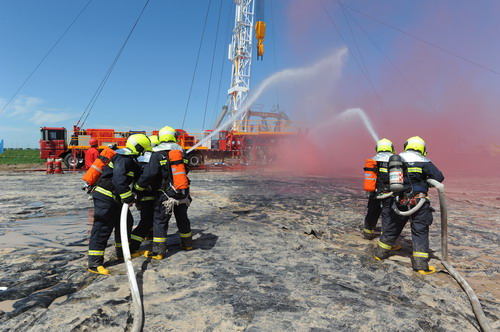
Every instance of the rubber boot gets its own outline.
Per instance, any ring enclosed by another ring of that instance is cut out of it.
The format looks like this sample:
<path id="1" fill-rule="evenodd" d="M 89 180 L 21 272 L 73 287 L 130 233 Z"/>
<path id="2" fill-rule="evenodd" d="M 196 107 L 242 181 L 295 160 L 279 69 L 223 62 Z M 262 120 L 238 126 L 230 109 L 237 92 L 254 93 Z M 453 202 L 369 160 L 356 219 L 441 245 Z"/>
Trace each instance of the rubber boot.
<path id="1" fill-rule="evenodd" d="M 88 267 L 97 269 L 98 266 L 102 266 L 104 261 L 104 256 L 103 254 L 101 255 L 88 255 Z"/>
<path id="2" fill-rule="evenodd" d="M 181 248 L 187 251 L 193 250 L 193 243 L 192 236 L 188 236 L 190 237 L 181 237 L 181 239 L 180 244 Z"/>
<path id="3" fill-rule="evenodd" d="M 379 261 L 386 259 L 389 257 L 390 249 L 386 249 L 382 248 L 379 246 L 378 245 L 375 249 L 374 256 L 375 259 Z"/>
<path id="4" fill-rule="evenodd" d="M 362 233 L 363 238 L 367 240 L 371 240 L 375 238 L 376 237 L 375 232 L 375 230 L 365 229 L 367 228 L 365 228 Z"/>
<path id="5" fill-rule="evenodd" d="M 162 260 L 164 258 L 164 254 L 159 253 L 152 251 L 147 250 L 144 252 L 144 256 L 147 258 L 151 258 L 157 260 Z"/>
<path id="6" fill-rule="evenodd" d="M 431 271 L 429 270 L 429 266 L 428 264 L 429 258 L 419 257 L 412 256 L 412 258 L 411 258 L 413 270 L 418 271 Z"/>
<path id="7" fill-rule="evenodd" d="M 109 270 L 107 270 L 104 266 L 100 265 L 101 266 L 93 267 L 89 267 L 87 270 L 92 273 L 104 275 L 108 275 L 110 274 Z"/>
<path id="8" fill-rule="evenodd" d="M 124 261 L 124 259 L 122 247 L 116 247 L 116 259 L 119 261 Z"/>
<path id="9" fill-rule="evenodd" d="M 428 275 L 432 274 L 436 272 L 436 268 L 434 266 L 430 266 L 430 264 L 427 270 L 419 270 L 417 271 L 419 274 Z"/>
<path id="10" fill-rule="evenodd" d="M 144 253 L 147 251 L 136 250 L 138 251 L 131 252 L 131 258 L 136 258 L 141 256 L 145 254 Z"/>

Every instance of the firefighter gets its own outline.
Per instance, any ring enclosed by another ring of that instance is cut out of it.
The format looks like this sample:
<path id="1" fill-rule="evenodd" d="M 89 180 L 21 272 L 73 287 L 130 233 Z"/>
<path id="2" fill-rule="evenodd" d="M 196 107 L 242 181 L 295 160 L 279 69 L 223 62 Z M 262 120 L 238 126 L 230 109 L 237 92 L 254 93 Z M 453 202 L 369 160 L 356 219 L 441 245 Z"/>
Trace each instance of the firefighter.
<path id="1" fill-rule="evenodd" d="M 155 194 L 152 190 L 145 190 L 139 195 L 137 195 L 136 202 L 136 207 L 140 212 L 140 223 L 132 230 L 130 238 L 130 249 L 132 257 L 137 257 L 143 254 L 144 252 L 139 251 L 142 241 L 144 241 L 145 237 L 152 233 L 153 223 L 153 217 Z M 153 135 L 149 137 L 151 143 L 151 147 L 145 153 L 137 158 L 142 170 L 149 161 L 153 152 L 153 148 L 159 144 L 158 135 Z"/>
<path id="2" fill-rule="evenodd" d="M 95 138 L 91 138 L 89 142 L 90 146 L 90 148 L 86 151 L 85 152 L 85 165 L 86 169 L 90 169 L 95 160 L 98 158 L 99 154 L 99 150 L 97 149 L 98 145 L 98 140 Z"/>
<path id="3" fill-rule="evenodd" d="M 364 220 L 364 227 L 362 235 L 365 239 L 372 240 L 375 236 L 375 228 L 380 216 L 382 216 L 382 233 L 385 225 L 389 222 L 390 217 L 389 213 L 393 199 L 389 197 L 382 199 L 377 199 L 377 196 L 383 195 L 390 192 L 389 187 L 388 163 L 390 156 L 395 153 L 394 145 L 389 139 L 383 138 L 377 142 L 375 149 L 377 154 L 371 159 L 376 162 L 377 166 L 375 170 L 371 170 L 377 174 L 375 191 L 368 192 L 368 196 L 367 213 Z"/>
<path id="4" fill-rule="evenodd" d="M 429 265 L 429 226 L 432 224 L 433 218 L 429 199 L 427 195 L 428 189 L 427 179 L 433 179 L 439 182 L 443 181 L 444 177 L 440 170 L 426 157 L 427 152 L 425 142 L 422 138 L 415 136 L 408 139 L 404 145 L 404 152 L 400 154 L 405 171 L 404 182 L 404 191 L 396 197 L 393 207 L 401 210 L 407 210 L 417 205 L 420 200 L 425 200 L 422 206 L 410 216 L 401 216 L 392 211 L 390 221 L 379 239 L 375 252 L 375 259 L 379 260 L 386 259 L 389 255 L 389 251 L 409 219 L 411 218 L 411 227 L 413 247 L 413 251 L 411 260 L 413 269 L 424 275 L 435 273 L 435 267 Z"/>
<path id="5" fill-rule="evenodd" d="M 120 215 L 122 203 L 133 204 L 135 199 L 131 187 L 140 174 L 140 167 L 136 158 L 147 150 L 150 146 L 150 140 L 146 135 L 140 134 L 136 134 L 130 136 L 127 140 L 125 148 L 117 150 L 115 155 L 107 166 L 104 167 L 102 176 L 97 183 L 93 192 L 94 210 L 94 220 L 89 243 L 88 260 L 88 271 L 94 273 L 106 275 L 110 272 L 103 266 L 104 256 L 104 251 L 108 240 L 114 228 L 115 231 L 115 238 L 116 254 L 118 259 L 123 259 L 120 235 Z M 129 210 L 127 230 L 129 232 L 133 223 L 132 215 Z"/>
<path id="6" fill-rule="evenodd" d="M 166 241 L 169 221 L 173 210 L 180 235 L 180 246 L 185 250 L 193 250 L 191 227 L 187 212 L 189 206 L 192 199 L 189 194 L 189 188 L 181 190 L 175 190 L 172 184 L 174 175 L 170 169 L 172 163 L 168 160 L 169 151 L 174 150 L 178 150 L 183 151 L 182 147 L 177 144 L 177 132 L 172 127 L 166 126 L 160 130 L 158 136 L 160 144 L 156 146 L 148 164 L 144 168 L 143 172 L 135 186 L 139 196 L 148 187 L 156 193 L 154 207 L 153 230 L 153 242 L 152 251 L 148 251 L 143 255 L 159 260 L 163 259 L 166 253 Z M 187 159 L 179 161 L 185 166 L 185 173 L 187 173 Z"/>

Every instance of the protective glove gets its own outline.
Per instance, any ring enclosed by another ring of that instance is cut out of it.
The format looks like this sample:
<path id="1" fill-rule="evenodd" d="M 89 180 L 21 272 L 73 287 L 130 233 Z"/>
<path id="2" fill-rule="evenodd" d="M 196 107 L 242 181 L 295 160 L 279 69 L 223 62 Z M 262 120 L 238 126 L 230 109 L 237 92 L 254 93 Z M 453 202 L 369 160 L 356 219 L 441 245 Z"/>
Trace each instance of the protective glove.
<path id="1" fill-rule="evenodd" d="M 135 196 L 133 195 L 132 195 L 128 197 L 124 199 L 123 198 L 123 202 L 129 204 L 130 206 L 134 204 L 135 200 Z"/>

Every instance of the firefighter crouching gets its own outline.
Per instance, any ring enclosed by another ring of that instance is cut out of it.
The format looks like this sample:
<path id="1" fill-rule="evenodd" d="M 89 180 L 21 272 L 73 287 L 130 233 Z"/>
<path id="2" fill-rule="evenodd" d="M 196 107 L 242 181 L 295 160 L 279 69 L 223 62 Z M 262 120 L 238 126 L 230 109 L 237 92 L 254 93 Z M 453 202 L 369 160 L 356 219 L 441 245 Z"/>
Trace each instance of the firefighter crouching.
<path id="1" fill-rule="evenodd" d="M 177 132 L 172 127 L 166 126 L 161 129 L 158 133 L 160 144 L 154 148 L 149 163 L 144 167 L 143 172 L 135 186 L 139 198 L 144 190 L 148 187 L 156 193 L 154 207 L 153 230 L 153 244 L 151 252 L 146 251 L 144 256 L 159 260 L 163 259 L 166 253 L 166 243 L 168 227 L 168 223 L 173 211 L 180 234 L 181 247 L 186 250 L 192 250 L 192 237 L 190 221 L 188 218 L 187 211 L 192 199 L 189 194 L 189 181 L 187 177 L 187 161 L 184 157 L 182 148 L 177 143 Z"/>
<path id="2" fill-rule="evenodd" d="M 366 161 L 365 169 L 365 176 L 364 189 L 368 194 L 367 213 L 364 220 L 364 227 L 362 235 L 365 239 L 372 240 L 375 236 L 375 228 L 380 216 L 382 217 L 382 232 L 390 220 L 390 215 L 391 205 L 393 201 L 393 197 L 388 197 L 381 200 L 376 197 L 390 192 L 389 185 L 388 163 L 389 159 L 395 152 L 393 144 L 390 140 L 383 138 L 377 142 L 375 149 L 377 153 L 373 158 Z"/>
<path id="3" fill-rule="evenodd" d="M 103 266 L 104 258 L 104 251 L 108 240 L 113 230 L 115 230 L 115 238 L 116 254 L 118 259 L 123 259 L 123 255 L 120 237 L 120 217 L 121 207 L 123 203 L 133 204 L 134 200 L 134 196 L 131 189 L 133 183 L 140 175 L 140 167 L 136 159 L 139 155 L 143 154 L 150 146 L 150 141 L 148 137 L 142 134 L 136 134 L 130 136 L 127 140 L 125 148 L 117 150 L 115 155 L 111 160 L 108 165 L 104 167 L 103 173 L 96 186 L 92 194 L 94 203 L 94 220 L 89 243 L 88 260 L 88 271 L 94 273 L 107 275 L 110 272 Z M 132 227 L 133 219 L 129 210 L 127 223 L 128 233 Z"/>
<path id="4" fill-rule="evenodd" d="M 386 259 L 389 255 L 389 251 L 409 219 L 411 218 L 411 227 L 413 247 L 412 260 L 411 258 L 413 270 L 417 271 L 422 274 L 431 274 L 435 272 L 435 268 L 429 265 L 429 226 L 432 224 L 433 218 L 429 199 L 427 195 L 428 187 L 426 180 L 430 178 L 440 182 L 444 181 L 444 177 L 440 170 L 425 156 L 427 152 L 424 140 L 417 135 L 408 139 L 404 145 L 404 152 L 400 154 L 405 172 L 403 190 L 396 196 L 394 207 L 401 211 L 404 211 L 416 206 L 420 200 L 425 200 L 422 206 L 410 216 L 402 216 L 391 210 L 391 219 L 380 238 L 375 253 L 375 258 L 378 260 Z"/>
<path id="5" fill-rule="evenodd" d="M 139 251 L 141 244 L 144 241 L 145 237 L 152 233 L 154 208 L 155 192 L 151 190 L 147 190 L 140 192 L 142 193 L 136 197 L 136 207 L 140 212 L 140 223 L 132 230 L 130 238 L 130 251 L 132 257 L 138 257 L 144 253 Z M 151 147 L 141 156 L 137 158 L 142 170 L 147 163 L 149 163 L 153 150 L 152 148 L 158 145 L 159 141 L 157 135 L 149 136 Z"/>

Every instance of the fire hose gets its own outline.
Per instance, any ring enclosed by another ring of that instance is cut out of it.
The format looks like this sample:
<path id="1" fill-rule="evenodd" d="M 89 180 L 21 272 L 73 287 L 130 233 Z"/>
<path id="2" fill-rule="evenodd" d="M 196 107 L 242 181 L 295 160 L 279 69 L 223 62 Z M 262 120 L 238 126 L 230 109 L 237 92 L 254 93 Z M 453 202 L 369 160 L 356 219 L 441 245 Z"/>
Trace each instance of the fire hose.
<path id="1" fill-rule="evenodd" d="M 428 179 L 427 183 L 437 189 L 439 193 L 439 197 L 441 217 L 441 241 L 442 255 L 441 260 L 442 264 L 456 280 L 469 297 L 474 313 L 482 331 L 487 332 L 493 331 L 486 318 L 481 306 L 478 298 L 471 286 L 468 283 L 452 266 L 448 261 L 448 242 L 447 237 L 448 233 L 447 224 L 447 209 L 445 197 L 445 192 L 443 184 L 433 179 Z M 424 202 L 424 199 L 419 200 Z"/>
<path id="2" fill-rule="evenodd" d="M 127 228 L 127 219 L 129 204 L 124 203 L 122 207 L 121 213 L 120 224 L 120 234 L 124 259 L 126 265 L 129 282 L 130 289 L 132 297 L 133 313 L 133 323 L 131 331 L 138 332 L 142 330 L 143 319 L 143 315 L 142 304 L 139 290 L 131 258 L 130 252 L 128 235 Z"/>
<path id="3" fill-rule="evenodd" d="M 395 202 L 393 203 L 392 208 L 395 213 L 402 216 L 410 216 L 420 209 L 425 202 L 425 198 L 421 198 L 417 204 L 414 207 L 407 211 L 402 211 L 398 209 Z"/>

